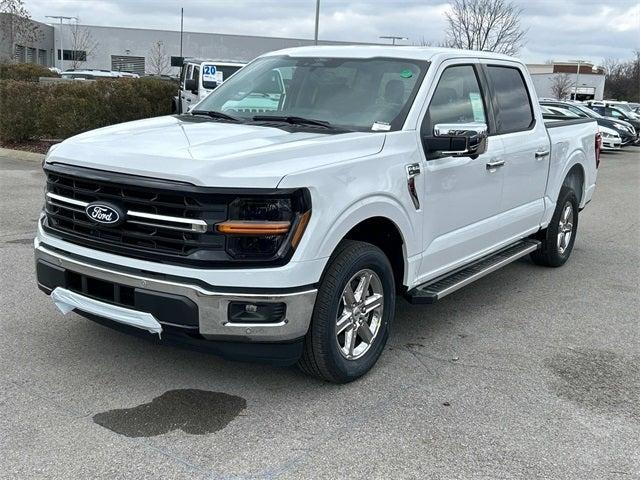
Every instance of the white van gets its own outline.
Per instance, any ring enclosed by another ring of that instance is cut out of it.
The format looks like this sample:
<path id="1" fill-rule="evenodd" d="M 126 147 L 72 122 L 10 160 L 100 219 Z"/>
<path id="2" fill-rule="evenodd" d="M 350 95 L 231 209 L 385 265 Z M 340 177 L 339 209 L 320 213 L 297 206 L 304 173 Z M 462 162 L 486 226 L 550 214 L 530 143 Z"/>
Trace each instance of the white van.
<path id="1" fill-rule="evenodd" d="M 179 99 L 176 98 L 176 108 L 179 113 L 187 112 L 190 106 L 193 105 L 204 98 L 219 85 L 245 65 L 244 63 L 234 62 L 226 62 L 214 60 L 192 59 L 185 59 L 181 69 L 180 80 L 180 88 Z"/>

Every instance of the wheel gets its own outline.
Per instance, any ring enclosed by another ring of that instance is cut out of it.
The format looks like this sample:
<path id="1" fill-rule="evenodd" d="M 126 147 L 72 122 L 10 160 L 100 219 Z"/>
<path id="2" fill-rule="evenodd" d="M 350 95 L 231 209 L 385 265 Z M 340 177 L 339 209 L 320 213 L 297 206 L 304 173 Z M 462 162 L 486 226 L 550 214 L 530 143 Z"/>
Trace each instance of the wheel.
<path id="1" fill-rule="evenodd" d="M 387 340 L 395 308 L 395 288 L 392 268 L 386 255 L 377 247 L 364 242 L 347 240 L 340 244 L 331 258 L 320 283 L 310 327 L 304 341 L 304 350 L 298 365 L 306 373 L 334 383 L 346 383 L 354 380 L 365 374 L 375 364 L 382 352 Z"/>
<path id="2" fill-rule="evenodd" d="M 535 264 L 546 266 L 555 267 L 562 266 L 569 258 L 575 242 L 578 224 L 578 201 L 575 193 L 570 187 L 562 186 L 555 211 L 548 227 L 539 234 L 538 239 L 542 241 L 541 248 L 530 255 Z"/>

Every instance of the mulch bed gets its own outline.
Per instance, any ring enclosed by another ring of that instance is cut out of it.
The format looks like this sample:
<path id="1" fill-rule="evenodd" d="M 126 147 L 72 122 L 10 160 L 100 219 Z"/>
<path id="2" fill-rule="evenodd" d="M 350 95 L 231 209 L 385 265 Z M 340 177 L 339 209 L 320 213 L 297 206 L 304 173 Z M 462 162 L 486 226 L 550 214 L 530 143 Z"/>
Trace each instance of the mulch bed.
<path id="1" fill-rule="evenodd" d="M 0 141 L 0 147 L 17 150 L 27 151 L 29 152 L 45 154 L 52 144 L 59 143 L 59 140 L 29 140 L 31 141 L 17 142 L 8 142 Z"/>

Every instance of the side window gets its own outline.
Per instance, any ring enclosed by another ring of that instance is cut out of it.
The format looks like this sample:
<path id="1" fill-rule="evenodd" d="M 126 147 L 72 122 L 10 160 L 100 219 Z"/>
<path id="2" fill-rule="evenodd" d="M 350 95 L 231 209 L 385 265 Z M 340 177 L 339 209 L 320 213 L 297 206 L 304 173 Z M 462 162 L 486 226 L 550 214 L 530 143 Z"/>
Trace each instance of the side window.
<path id="1" fill-rule="evenodd" d="M 493 92 L 496 98 L 498 111 L 497 112 L 498 133 L 508 133 L 526 130 L 530 128 L 534 122 L 533 111 L 530 98 L 523 78 L 519 69 L 511 67 L 492 66 L 488 66 L 487 71 L 488 77 L 493 87 Z"/>
<path id="2" fill-rule="evenodd" d="M 608 116 L 612 116 L 616 118 L 624 118 L 624 116 L 619 110 L 615 109 L 611 109 L 610 111 L 610 115 Z"/>
<path id="3" fill-rule="evenodd" d="M 187 77 L 187 64 L 183 64 L 180 75 L 180 83 L 183 87 L 184 85 L 184 83 Z"/>
<path id="4" fill-rule="evenodd" d="M 463 123 L 478 122 L 487 123 L 482 94 L 474 67 L 470 65 L 460 65 L 446 68 L 442 74 L 437 85 L 429 106 L 423 127 L 423 132 L 431 134 L 435 125 L 442 123 Z"/>
<path id="5" fill-rule="evenodd" d="M 200 71 L 200 67 L 199 66 L 195 66 L 193 70 L 193 79 L 195 80 L 196 84 L 196 88 L 198 88 L 199 84 Z"/>

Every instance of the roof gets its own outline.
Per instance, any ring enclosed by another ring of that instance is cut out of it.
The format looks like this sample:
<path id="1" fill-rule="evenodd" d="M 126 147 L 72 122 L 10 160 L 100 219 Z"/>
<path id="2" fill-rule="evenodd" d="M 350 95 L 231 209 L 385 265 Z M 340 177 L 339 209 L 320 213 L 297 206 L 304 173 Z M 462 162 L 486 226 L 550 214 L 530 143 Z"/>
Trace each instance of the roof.
<path id="1" fill-rule="evenodd" d="M 386 57 L 422 60 L 431 60 L 437 56 L 452 58 L 481 58 L 517 61 L 521 63 L 517 58 L 491 52 L 445 48 L 439 48 L 415 46 L 371 45 L 346 45 L 344 46 L 314 46 L 289 48 L 268 53 L 262 56 L 284 55 L 304 57 L 308 56 L 358 58 Z"/>
<path id="2" fill-rule="evenodd" d="M 200 64 L 203 63 L 213 63 L 217 65 L 224 66 L 242 66 L 246 65 L 246 62 L 237 61 L 231 60 L 223 60 L 217 59 L 205 58 L 185 57 L 183 63 L 196 63 Z"/>

